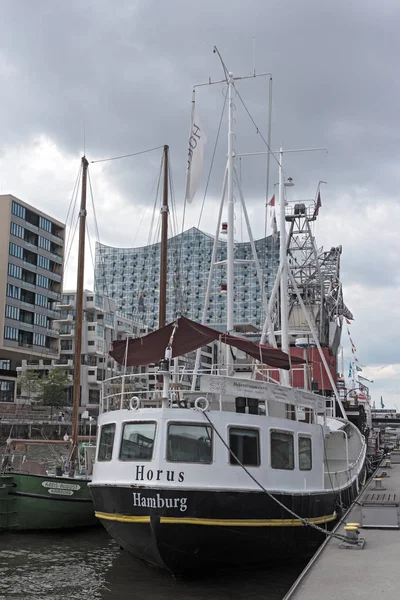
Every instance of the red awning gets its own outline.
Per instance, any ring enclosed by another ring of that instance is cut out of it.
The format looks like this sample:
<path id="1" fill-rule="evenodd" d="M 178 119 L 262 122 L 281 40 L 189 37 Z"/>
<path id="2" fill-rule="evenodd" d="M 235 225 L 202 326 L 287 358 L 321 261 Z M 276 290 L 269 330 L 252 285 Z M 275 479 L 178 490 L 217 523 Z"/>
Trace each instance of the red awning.
<path id="1" fill-rule="evenodd" d="M 172 346 L 172 357 L 181 356 L 219 339 L 222 342 L 242 350 L 254 358 L 267 365 L 288 370 L 290 366 L 288 355 L 278 349 L 258 344 L 247 339 L 220 332 L 181 316 L 177 321 L 177 328 L 174 335 Z M 127 344 L 126 340 L 114 341 L 112 349 L 109 354 L 120 364 L 131 366 L 147 365 L 151 363 L 156 363 L 163 358 L 175 325 L 175 322 L 143 337 L 129 340 Z M 292 364 L 304 364 L 304 359 L 292 357 Z"/>

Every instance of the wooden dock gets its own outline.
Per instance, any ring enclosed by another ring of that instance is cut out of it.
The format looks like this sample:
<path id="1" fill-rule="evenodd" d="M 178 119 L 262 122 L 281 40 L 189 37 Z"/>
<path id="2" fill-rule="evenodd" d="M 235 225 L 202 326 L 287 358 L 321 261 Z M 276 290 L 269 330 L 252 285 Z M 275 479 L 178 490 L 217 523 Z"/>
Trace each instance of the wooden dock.
<path id="1" fill-rule="evenodd" d="M 359 548 L 364 540 L 363 549 L 353 547 L 343 548 L 343 542 L 335 537 L 328 537 L 324 543 L 282 600 L 355 600 L 359 598 L 364 600 L 386 598 L 390 600 L 397 600 L 400 595 L 400 452 L 392 452 L 389 465 L 384 461 L 345 516 L 333 532 L 346 536 L 345 523 L 359 523 Z"/>

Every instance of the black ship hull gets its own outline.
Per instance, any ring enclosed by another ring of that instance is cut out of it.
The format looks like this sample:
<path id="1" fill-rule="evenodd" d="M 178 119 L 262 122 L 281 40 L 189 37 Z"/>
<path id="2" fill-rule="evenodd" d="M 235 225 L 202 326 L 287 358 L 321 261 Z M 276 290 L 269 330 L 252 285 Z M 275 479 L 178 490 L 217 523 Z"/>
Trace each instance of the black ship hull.
<path id="1" fill-rule="evenodd" d="M 177 576 L 200 573 L 223 567 L 241 567 L 255 565 L 271 566 L 279 561 L 311 557 L 324 539 L 324 534 L 294 517 L 270 496 L 263 492 L 165 489 L 152 489 L 144 487 L 96 486 L 91 485 L 97 516 L 110 534 L 121 547 L 147 563 L 167 570 Z M 349 506 L 358 493 L 358 484 L 355 480 L 349 487 L 341 491 L 326 491 L 319 493 L 273 494 L 274 498 L 301 517 L 325 529 L 333 525 L 343 509 Z"/>

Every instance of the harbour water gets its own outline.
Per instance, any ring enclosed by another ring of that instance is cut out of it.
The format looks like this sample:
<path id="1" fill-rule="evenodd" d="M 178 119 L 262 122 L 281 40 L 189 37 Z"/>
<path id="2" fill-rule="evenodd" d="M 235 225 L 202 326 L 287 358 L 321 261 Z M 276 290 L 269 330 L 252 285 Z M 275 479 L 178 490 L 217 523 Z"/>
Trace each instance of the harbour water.
<path id="1" fill-rule="evenodd" d="M 147 566 L 133 559 L 128 553 L 121 551 L 101 526 L 82 531 L 60 533 L 0 534 L 0 600 L 97 600 L 140 600 L 144 599 L 159 600 L 233 600 L 237 599 L 256 600 L 280 600 L 305 566 L 304 562 L 276 567 L 268 570 L 225 572 L 195 580 L 175 580 L 167 574 Z"/>

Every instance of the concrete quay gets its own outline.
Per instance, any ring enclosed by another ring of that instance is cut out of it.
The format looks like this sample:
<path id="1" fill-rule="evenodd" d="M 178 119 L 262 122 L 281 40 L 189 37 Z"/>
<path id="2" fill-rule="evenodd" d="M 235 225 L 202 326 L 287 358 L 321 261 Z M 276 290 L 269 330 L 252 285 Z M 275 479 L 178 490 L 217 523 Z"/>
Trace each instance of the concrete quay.
<path id="1" fill-rule="evenodd" d="M 341 548 L 343 541 L 329 536 L 286 595 L 283 600 L 337 600 L 376 599 L 399 600 L 400 594 L 400 452 L 392 452 L 389 463 L 385 464 L 384 460 L 355 502 L 333 532 L 346 536 L 345 523 L 359 523 L 359 547 L 364 540 L 363 549 L 357 549 L 353 546 L 349 548 Z"/>

